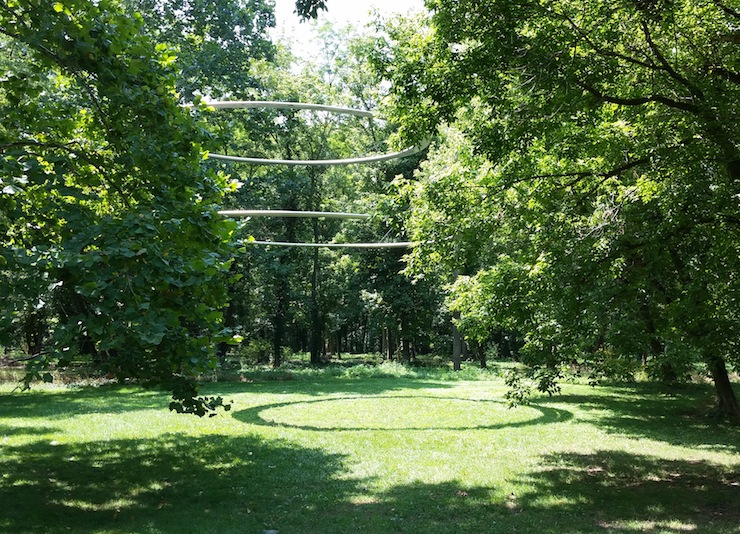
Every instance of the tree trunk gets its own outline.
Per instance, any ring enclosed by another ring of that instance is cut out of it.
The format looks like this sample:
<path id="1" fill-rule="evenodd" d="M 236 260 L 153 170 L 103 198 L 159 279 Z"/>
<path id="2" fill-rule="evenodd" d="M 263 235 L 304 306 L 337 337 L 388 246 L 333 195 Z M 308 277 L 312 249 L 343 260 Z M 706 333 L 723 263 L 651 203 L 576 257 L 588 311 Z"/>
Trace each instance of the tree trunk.
<path id="1" fill-rule="evenodd" d="M 230 302 L 226 307 L 224 311 L 224 326 L 228 328 L 232 328 L 236 326 L 234 308 Z M 229 351 L 230 347 L 229 342 L 223 341 L 218 344 L 218 349 L 217 351 L 219 359 L 223 364 Z"/>
<path id="2" fill-rule="evenodd" d="M 310 364 L 317 365 L 321 363 L 323 339 L 323 327 L 321 319 L 318 301 L 318 289 L 319 271 L 320 267 L 319 262 L 319 251 L 316 247 L 313 252 L 313 268 L 311 276 L 311 287 L 310 308 L 311 324 L 310 347 Z"/>
<path id="3" fill-rule="evenodd" d="M 277 310 L 274 319 L 273 344 L 273 367 L 276 368 L 280 367 L 281 363 L 281 349 L 284 335 L 285 325 L 286 303 L 287 301 L 282 294 L 278 294 Z M 280 292 L 282 293 L 282 286 Z"/>
<path id="4" fill-rule="evenodd" d="M 724 359 L 716 355 L 709 355 L 706 359 L 708 368 L 714 382 L 718 403 L 717 410 L 718 414 L 736 422 L 740 422 L 740 411 L 737 398 L 731 384 Z"/>
<path id="5" fill-rule="evenodd" d="M 460 312 L 456 310 L 453 314 L 452 330 L 453 352 L 452 356 L 453 362 L 453 370 L 457 371 L 461 370 L 462 342 L 459 330 L 457 326 L 456 321 L 460 319 Z M 454 270 L 454 279 L 456 280 L 461 272 L 457 269 Z"/>
<path id="6" fill-rule="evenodd" d="M 313 248 L 313 262 L 311 276 L 310 317 L 311 324 L 310 337 L 310 363 L 313 365 L 318 365 L 322 362 L 323 350 L 323 328 L 319 306 L 319 285 L 320 273 L 319 252 L 319 248 Z M 310 182 L 309 204 L 311 211 L 319 211 L 319 175 L 315 168 L 309 169 Z M 319 242 L 320 236 L 318 218 L 313 218 L 311 222 L 314 243 Z"/>
<path id="7" fill-rule="evenodd" d="M 646 331 L 649 336 L 648 343 L 652 357 L 660 361 L 658 369 L 661 381 L 667 384 L 675 384 L 678 380 L 678 374 L 670 361 L 664 359 L 665 348 L 657 333 L 657 329 L 654 321 L 651 315 L 650 308 L 646 299 L 641 305 L 641 312 L 643 320 L 645 324 Z"/>
<path id="8" fill-rule="evenodd" d="M 384 329 L 385 345 L 385 356 L 388 361 L 392 361 L 395 352 L 394 347 L 394 342 L 391 328 L 387 327 Z"/>
<path id="9" fill-rule="evenodd" d="M 23 328 L 24 339 L 26 344 L 26 349 L 29 356 L 40 354 L 43 349 L 43 342 L 47 334 L 46 320 L 43 311 L 34 311 L 27 314 L 22 324 Z"/>
<path id="10" fill-rule="evenodd" d="M 453 353 L 452 357 L 453 361 L 453 370 L 457 371 L 461 370 L 462 343 L 462 339 L 460 335 L 458 327 L 454 320 L 461 318 L 459 312 L 454 312 L 453 317 L 452 329 L 453 345 Z"/>
<path id="11" fill-rule="evenodd" d="M 483 369 L 487 369 L 487 356 L 485 347 L 480 345 L 481 344 L 476 345 L 480 363 L 480 367 Z"/>
<path id="12" fill-rule="evenodd" d="M 276 312 L 274 318 L 273 347 L 273 367 L 280 367 L 281 363 L 281 350 L 284 340 L 290 294 L 290 287 L 289 278 L 285 273 L 285 267 L 291 262 L 291 257 L 290 250 L 286 250 L 279 257 L 278 261 L 281 267 L 279 277 L 277 282 L 276 301 Z M 286 242 L 295 242 L 295 219 L 289 218 L 285 218 L 286 232 Z M 294 210 L 297 206 L 296 198 L 290 197 L 282 209 L 290 210 Z"/>
<path id="13" fill-rule="evenodd" d="M 403 363 L 407 363 L 407 364 L 411 362 L 411 350 L 410 345 L 408 321 L 404 319 L 401 325 L 401 356 Z"/>

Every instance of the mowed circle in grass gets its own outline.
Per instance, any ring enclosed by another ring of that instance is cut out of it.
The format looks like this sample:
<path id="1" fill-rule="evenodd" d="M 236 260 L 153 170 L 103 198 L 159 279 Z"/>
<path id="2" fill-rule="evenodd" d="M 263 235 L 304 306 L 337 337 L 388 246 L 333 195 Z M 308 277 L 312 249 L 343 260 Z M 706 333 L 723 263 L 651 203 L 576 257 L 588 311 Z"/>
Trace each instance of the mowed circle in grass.
<path id="1" fill-rule="evenodd" d="M 393 430 L 494 428 L 529 423 L 543 417 L 542 409 L 531 406 L 510 409 L 501 401 L 425 396 L 375 396 L 371 397 L 346 397 L 294 402 L 261 407 L 256 415 L 264 423 L 271 425 L 321 430 Z"/>

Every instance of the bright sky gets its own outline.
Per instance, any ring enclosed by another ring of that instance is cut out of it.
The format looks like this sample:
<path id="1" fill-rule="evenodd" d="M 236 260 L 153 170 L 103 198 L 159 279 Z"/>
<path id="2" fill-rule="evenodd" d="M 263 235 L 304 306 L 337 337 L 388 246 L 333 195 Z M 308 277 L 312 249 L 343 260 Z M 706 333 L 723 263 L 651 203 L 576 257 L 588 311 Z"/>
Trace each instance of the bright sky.
<path id="1" fill-rule="evenodd" d="M 384 17 L 396 14 L 404 14 L 410 11 L 421 11 L 425 8 L 423 0 L 327 0 L 328 11 L 320 11 L 318 22 L 330 20 L 340 27 L 350 23 L 362 27 L 369 19 L 369 12 L 376 10 Z M 297 15 L 293 12 L 295 8 L 295 0 L 275 0 L 275 10 L 277 26 L 275 36 L 286 36 L 293 40 L 295 44 L 294 52 L 300 55 L 310 54 L 313 24 L 309 22 L 300 23 Z"/>

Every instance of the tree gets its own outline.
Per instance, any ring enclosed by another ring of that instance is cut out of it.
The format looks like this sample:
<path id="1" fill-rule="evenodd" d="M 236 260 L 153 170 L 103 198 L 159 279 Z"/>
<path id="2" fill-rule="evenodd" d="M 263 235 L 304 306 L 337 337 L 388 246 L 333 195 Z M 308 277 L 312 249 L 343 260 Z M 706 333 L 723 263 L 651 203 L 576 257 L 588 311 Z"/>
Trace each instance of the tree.
<path id="1" fill-rule="evenodd" d="M 225 277 L 231 253 L 230 236 L 234 226 L 214 213 L 226 186 L 225 178 L 201 165 L 209 134 L 176 100 L 174 57 L 163 44 L 155 45 L 142 31 L 142 16 L 130 16 L 114 0 L 68 0 L 62 3 L 0 1 L 0 17 L 2 84 L 0 88 L 0 174 L 4 186 L 0 200 L 5 239 L 0 261 L 5 327 L 31 309 L 43 309 L 55 301 L 57 318 L 44 351 L 33 356 L 25 382 L 38 379 L 51 364 L 66 365 L 87 352 L 105 373 L 171 389 L 173 396 L 172 409 L 202 415 L 222 404 L 221 398 L 198 397 L 197 375 L 216 366 L 212 344 L 230 336 L 223 326 L 221 310 L 225 301 Z"/>
<path id="2" fill-rule="evenodd" d="M 296 13 L 304 20 L 311 18 L 317 18 L 320 10 L 327 10 L 326 4 L 326 0 L 296 0 Z"/>
<path id="3" fill-rule="evenodd" d="M 366 125 L 355 117 L 329 113 L 302 112 L 289 109 L 250 109 L 231 111 L 209 117 L 215 131 L 224 132 L 222 152 L 238 154 L 253 154 L 282 159 L 330 159 L 365 153 L 367 149 Z M 269 308 L 274 365 L 280 365 L 281 347 L 287 344 L 310 350 L 312 364 L 321 363 L 323 355 L 327 313 L 322 295 L 324 266 L 337 255 L 325 250 L 271 248 L 267 250 L 249 250 L 245 253 L 258 260 L 246 262 L 262 273 L 242 273 L 263 279 L 265 295 L 263 306 Z M 359 191 L 351 180 L 372 170 L 351 168 L 227 165 L 228 172 L 244 186 L 227 201 L 233 206 L 267 209 L 322 211 L 342 210 Z M 255 65 L 253 72 L 262 85 L 249 96 L 255 99 L 351 105 L 346 83 L 325 64 L 304 66 L 298 76 L 296 67 L 290 67 L 291 55 L 281 50 L 277 64 L 265 62 Z M 293 242 L 329 242 L 339 229 L 338 221 L 286 218 L 282 219 L 260 219 L 249 221 L 248 232 L 262 239 Z M 289 334 L 287 326 L 294 321 L 298 329 Z M 289 337 L 299 338 L 300 343 L 288 343 Z"/>
<path id="4" fill-rule="evenodd" d="M 366 331 L 370 315 L 383 323 L 387 347 L 399 345 L 403 357 L 411 360 L 415 340 L 428 339 L 423 325 L 431 324 L 435 301 L 427 284 L 412 284 L 402 274 L 401 254 L 386 250 L 344 253 L 323 249 L 248 248 L 240 265 L 249 266 L 232 299 L 253 302 L 253 307 L 239 306 L 244 312 L 237 321 L 243 324 L 259 324 L 250 337 L 272 338 L 273 366 L 280 363 L 281 346 L 310 351 L 312 364 L 322 363 L 327 351 L 340 351 L 344 340 L 353 337 L 357 350 L 368 350 L 367 337 L 356 332 Z M 410 174 L 419 162 L 418 157 L 379 165 L 325 166 L 292 168 L 238 165 L 225 168 L 243 186 L 227 200 L 231 206 L 265 209 L 302 209 L 313 211 L 383 212 L 384 219 L 394 221 L 390 225 L 382 220 L 341 222 L 327 219 L 256 218 L 245 223 L 245 231 L 259 239 L 311 242 L 346 241 L 375 241 L 386 235 L 397 236 L 403 229 L 397 212 L 405 206 L 388 203 L 396 174 Z M 251 109 L 214 114 L 209 118 L 216 131 L 225 131 L 223 152 L 298 159 L 334 159 L 388 151 L 386 141 L 391 129 L 381 122 L 325 113 Z M 322 28 L 324 55 L 311 64 L 289 68 L 290 55 L 279 51 L 277 65 L 265 62 L 254 66 L 262 87 L 251 98 L 322 103 L 365 109 L 375 109 L 380 92 L 365 63 L 369 40 L 328 26 Z M 362 294 L 375 296 L 383 304 L 363 306 Z M 245 287 L 243 279 L 254 280 Z"/>
<path id="5" fill-rule="evenodd" d="M 563 365 L 577 361 L 604 371 L 615 358 L 624 364 L 645 353 L 668 378 L 693 360 L 701 361 L 714 381 L 720 414 L 740 418 L 737 400 L 728 377 L 727 364 L 737 365 L 739 234 L 740 152 L 740 82 L 737 28 L 740 12 L 735 3 L 719 1 L 617 2 L 562 0 L 542 4 L 516 1 L 432 0 L 426 3 L 433 13 L 430 23 L 388 27 L 390 39 L 378 44 L 375 66 L 392 81 L 392 103 L 403 134 L 412 139 L 427 135 L 442 123 L 451 125 L 425 172 L 416 197 L 416 239 L 431 243 L 415 251 L 415 263 L 430 259 L 449 273 L 460 254 L 470 258 L 471 275 L 458 283 L 458 309 L 488 317 L 489 328 L 509 326 L 525 333 L 524 356 L 538 372 L 540 388 L 551 391 Z M 430 224 L 440 216 L 447 224 Z"/>
<path id="6" fill-rule="evenodd" d="M 177 2 L 165 0 L 124 0 L 125 7 L 143 16 L 143 29 L 155 43 L 166 44 L 176 57 L 177 78 L 176 85 L 180 98 L 189 103 L 197 93 L 217 100 L 226 94 L 239 98 L 258 83 L 251 74 L 250 65 L 255 60 L 272 60 L 274 55 L 274 44 L 266 38 L 266 31 L 275 25 L 273 10 L 264 0 L 201 0 L 194 2 Z"/>

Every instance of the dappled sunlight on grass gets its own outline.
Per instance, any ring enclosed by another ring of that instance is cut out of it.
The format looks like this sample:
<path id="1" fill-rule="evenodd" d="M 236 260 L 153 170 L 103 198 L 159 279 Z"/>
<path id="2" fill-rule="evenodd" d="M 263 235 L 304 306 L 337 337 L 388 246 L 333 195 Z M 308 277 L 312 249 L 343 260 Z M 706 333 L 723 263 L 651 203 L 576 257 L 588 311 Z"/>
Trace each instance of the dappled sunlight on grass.
<path id="1" fill-rule="evenodd" d="M 684 446 L 699 450 L 740 453 L 740 426 L 709 418 L 705 408 L 713 400 L 710 386 L 696 385 L 685 385 L 667 392 L 665 387 L 658 387 L 648 384 L 637 384 L 630 387 L 610 388 L 564 388 L 563 394 L 536 400 L 539 404 L 564 408 L 576 408 L 581 412 L 580 419 L 592 422 L 611 434 L 627 436 L 642 440 L 654 440 L 678 446 Z"/>
<path id="2" fill-rule="evenodd" d="M 28 391 L 21 391 L 14 389 L 8 389 L 4 392 L 0 392 L 0 417 L 15 416 L 50 419 L 68 417 L 70 413 L 80 414 L 86 413 L 115 414 L 128 412 L 140 409 L 160 409 L 167 405 L 169 396 L 165 393 L 129 386 L 107 385 L 96 387 L 87 387 L 71 386 L 67 387 L 35 385 Z"/>
<path id="3" fill-rule="evenodd" d="M 182 532 L 259 533 L 268 530 L 306 534 L 359 532 L 576 534 L 599 533 L 728 534 L 740 532 L 737 504 L 740 492 L 739 428 L 709 422 L 693 408 L 706 392 L 699 387 L 673 397 L 645 386 L 602 388 L 566 384 L 561 395 L 535 398 L 532 405 L 509 410 L 503 401 L 504 384 L 491 379 L 468 381 L 402 377 L 343 378 L 329 375 L 282 381 L 207 385 L 207 391 L 234 401 L 234 411 L 203 419 L 168 412 L 166 394 L 129 387 L 58 389 L 0 396 L 0 502 L 14 503 L 0 514 L 0 532 L 55 532 L 178 533 Z"/>
<path id="4" fill-rule="evenodd" d="M 256 437 L 234 437 L 212 436 L 197 438 L 178 435 L 165 435 L 156 440 L 122 440 L 93 443 L 54 445 L 44 442 L 25 445 L 22 450 L 7 448 L 2 460 L 3 476 L 0 496 L 3 502 L 14 502 L 17 506 L 3 514 L 0 524 L 7 531 L 43 532 L 51 525 L 63 525 L 74 531 L 85 530 L 91 526 L 138 533 L 143 525 L 153 520 L 166 532 L 184 531 L 217 532 L 222 522 L 227 532 L 236 532 L 238 523 L 244 521 L 254 529 L 263 528 L 281 515 L 289 512 L 289 502 L 313 504 L 314 492 L 327 492 L 335 499 L 347 483 L 335 479 L 341 467 L 341 457 L 324 454 L 320 451 L 267 443 Z M 281 469 L 270 462 L 279 460 Z M 220 517 L 220 512 L 227 512 L 229 517 Z"/>

